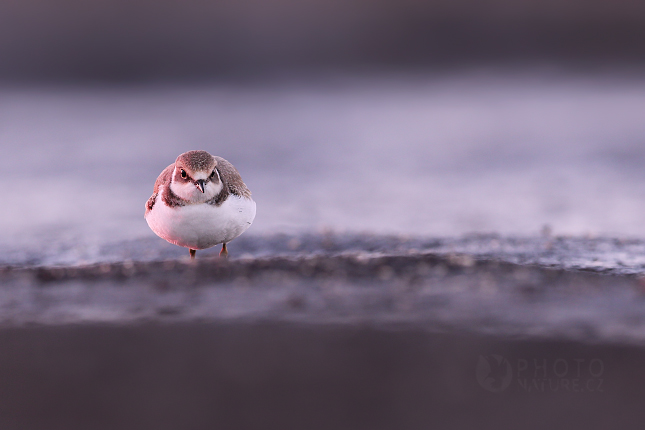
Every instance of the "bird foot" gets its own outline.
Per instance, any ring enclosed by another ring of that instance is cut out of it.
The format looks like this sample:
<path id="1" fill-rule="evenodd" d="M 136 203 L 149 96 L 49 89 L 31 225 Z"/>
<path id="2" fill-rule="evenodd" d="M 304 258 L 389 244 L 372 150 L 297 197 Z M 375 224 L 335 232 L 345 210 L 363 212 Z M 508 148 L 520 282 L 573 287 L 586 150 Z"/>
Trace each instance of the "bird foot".
<path id="1" fill-rule="evenodd" d="M 228 253 L 226 243 L 224 243 L 222 247 L 222 249 L 219 255 L 222 258 L 228 258 Z"/>
<path id="2" fill-rule="evenodd" d="M 195 259 L 196 251 L 195 249 L 189 249 L 190 257 L 191 259 Z"/>

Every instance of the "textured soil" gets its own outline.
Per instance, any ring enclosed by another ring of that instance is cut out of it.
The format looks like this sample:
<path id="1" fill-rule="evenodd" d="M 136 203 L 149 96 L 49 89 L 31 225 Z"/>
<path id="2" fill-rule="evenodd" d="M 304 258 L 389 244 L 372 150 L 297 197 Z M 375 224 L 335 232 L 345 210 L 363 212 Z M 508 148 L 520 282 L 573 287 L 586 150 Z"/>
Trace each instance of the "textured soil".
<path id="1" fill-rule="evenodd" d="M 621 428 L 637 428 L 644 417 L 638 401 L 645 393 L 642 362 L 645 358 L 645 289 L 638 275 L 514 263 L 478 253 L 400 251 L 396 254 L 362 251 L 299 253 L 274 257 L 249 257 L 227 260 L 212 257 L 144 262 L 106 263 L 84 266 L 3 267 L 1 274 L 0 383 L 1 428 L 103 429 L 248 428 L 316 429 L 467 428 L 606 428 L 608 423 Z"/>

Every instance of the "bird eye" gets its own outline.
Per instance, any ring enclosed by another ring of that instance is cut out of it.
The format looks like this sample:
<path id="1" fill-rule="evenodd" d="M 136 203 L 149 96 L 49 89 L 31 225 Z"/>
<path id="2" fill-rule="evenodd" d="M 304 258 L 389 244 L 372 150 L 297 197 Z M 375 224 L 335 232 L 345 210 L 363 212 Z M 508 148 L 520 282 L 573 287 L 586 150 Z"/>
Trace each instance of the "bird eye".
<path id="1" fill-rule="evenodd" d="M 213 170 L 210 176 L 210 178 L 214 178 L 215 176 L 215 170 Z"/>
<path id="2" fill-rule="evenodd" d="M 187 174 L 185 170 L 183 169 L 181 169 L 181 177 L 185 179 L 187 176 Z"/>

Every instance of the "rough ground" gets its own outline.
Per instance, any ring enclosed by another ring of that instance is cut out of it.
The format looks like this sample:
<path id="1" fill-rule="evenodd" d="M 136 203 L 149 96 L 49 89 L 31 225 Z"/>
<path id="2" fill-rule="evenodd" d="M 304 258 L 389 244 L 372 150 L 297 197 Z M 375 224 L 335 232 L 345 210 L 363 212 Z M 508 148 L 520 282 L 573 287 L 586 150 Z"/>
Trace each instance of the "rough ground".
<path id="1" fill-rule="evenodd" d="M 396 237 L 324 235 L 277 236 L 265 241 L 251 238 L 236 244 L 244 256 L 224 261 L 206 252 L 193 262 L 186 258 L 67 266 L 4 266 L 0 273 L 0 346 L 0 396 L 2 428 L 157 428 L 318 428 L 322 429 L 461 428 L 607 428 L 606 413 L 619 428 L 634 428 L 644 417 L 637 405 L 644 393 L 642 362 L 645 357 L 645 287 L 640 279 L 639 241 L 560 238 L 512 239 L 490 236 L 427 240 Z M 503 357 L 512 369 L 494 368 L 493 357 Z M 628 264 L 609 264 L 619 258 Z"/>
<path id="2" fill-rule="evenodd" d="M 645 342 L 645 320 L 643 314 L 645 287 L 640 279 L 632 275 L 604 274 L 586 270 L 545 267 L 535 264 L 519 264 L 476 254 L 408 251 L 404 253 L 390 254 L 345 251 L 339 254 L 295 255 L 227 260 L 214 257 L 146 262 L 104 263 L 86 266 L 6 268 L 1 272 L 5 287 L 0 295 L 0 319 L 7 326 L 34 322 L 48 324 L 99 322 L 126 323 L 146 321 L 237 320 L 265 320 L 322 323 L 336 322 L 385 324 L 404 323 L 428 329 L 456 328 L 499 334 L 562 336 L 577 340 L 621 340 L 633 343 Z"/>

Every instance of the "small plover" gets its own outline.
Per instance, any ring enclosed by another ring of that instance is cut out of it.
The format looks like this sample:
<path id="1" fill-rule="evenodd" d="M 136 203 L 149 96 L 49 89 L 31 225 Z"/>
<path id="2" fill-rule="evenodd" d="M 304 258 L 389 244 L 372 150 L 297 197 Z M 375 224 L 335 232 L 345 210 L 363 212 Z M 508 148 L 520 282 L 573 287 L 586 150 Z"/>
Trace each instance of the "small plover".
<path id="1" fill-rule="evenodd" d="M 195 257 L 196 250 L 209 248 L 219 244 L 223 244 L 220 256 L 228 257 L 227 243 L 242 234 L 252 223 L 256 214 L 256 203 L 252 200 L 250 191 L 233 165 L 221 157 L 213 156 L 205 151 L 189 151 L 178 156 L 175 162 L 163 170 L 155 182 L 153 193 L 145 205 L 145 218 L 150 228 L 160 237 L 173 244 L 189 248 L 191 258 Z"/>

